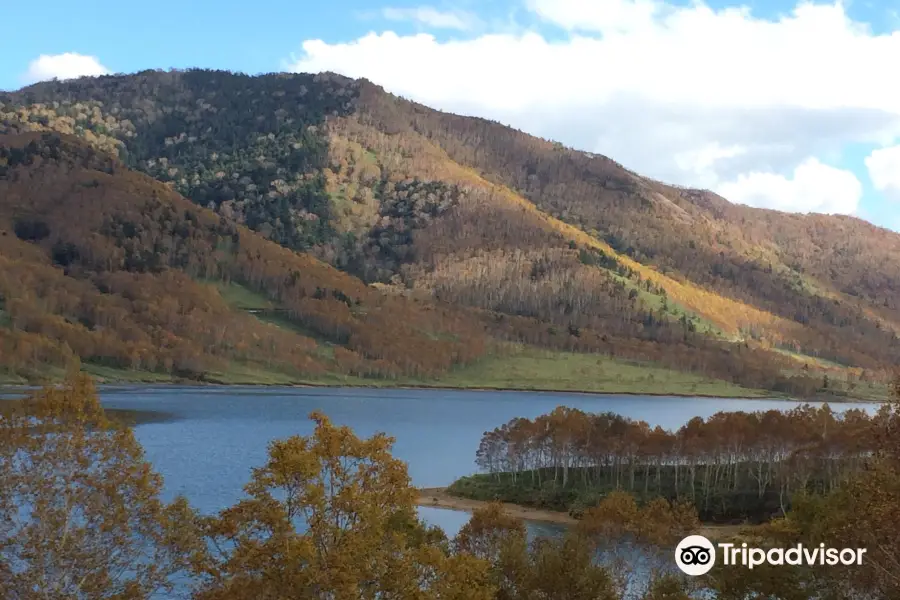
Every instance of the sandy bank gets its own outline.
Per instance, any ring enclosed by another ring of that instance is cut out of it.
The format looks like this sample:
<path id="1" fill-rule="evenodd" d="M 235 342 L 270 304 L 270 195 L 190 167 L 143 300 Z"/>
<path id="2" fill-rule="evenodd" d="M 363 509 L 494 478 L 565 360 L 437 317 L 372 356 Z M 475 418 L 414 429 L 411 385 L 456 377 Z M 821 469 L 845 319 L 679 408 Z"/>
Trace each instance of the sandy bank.
<path id="1" fill-rule="evenodd" d="M 430 507 L 469 512 L 485 506 L 488 502 L 455 497 L 447 493 L 445 488 L 420 488 L 417 502 L 419 506 Z M 508 515 L 525 520 L 566 526 L 576 524 L 577 520 L 563 512 L 531 508 L 511 503 L 503 503 L 503 508 Z M 748 529 L 746 525 L 702 525 L 695 533 L 706 537 L 712 540 L 721 539 L 735 535 Z"/>
<path id="2" fill-rule="evenodd" d="M 419 488 L 418 506 L 424 506 L 470 512 L 487 505 L 488 502 L 455 497 L 447 493 L 445 488 Z M 512 516 L 526 520 L 564 525 L 571 525 L 578 522 L 564 512 L 536 509 L 510 503 L 504 503 L 503 506 L 506 513 Z"/>

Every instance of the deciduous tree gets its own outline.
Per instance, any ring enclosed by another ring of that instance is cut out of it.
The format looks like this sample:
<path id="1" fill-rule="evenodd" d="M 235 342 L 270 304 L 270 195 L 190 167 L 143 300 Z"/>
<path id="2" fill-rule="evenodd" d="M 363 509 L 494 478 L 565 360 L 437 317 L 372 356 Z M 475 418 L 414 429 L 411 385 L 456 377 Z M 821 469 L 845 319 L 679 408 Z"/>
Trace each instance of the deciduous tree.
<path id="1" fill-rule="evenodd" d="M 161 479 L 146 461 L 131 431 L 106 419 L 91 380 L 77 375 L 61 387 L 46 388 L 7 408 L 0 419 L 0 597 L 9 600 L 51 599 L 56 600 L 144 600 L 157 591 L 171 590 L 177 578 L 185 574 L 193 552 L 198 551 L 193 515 L 183 498 L 167 504 L 160 499 Z"/>
<path id="2" fill-rule="evenodd" d="M 490 599 L 493 593 L 488 581 L 488 563 L 469 554 L 452 554 L 440 535 L 425 529 L 415 516 L 415 495 L 404 463 L 391 456 L 392 439 L 380 433 L 367 440 L 357 438 L 349 428 L 335 426 L 322 413 L 312 413 L 315 433 L 273 442 L 266 465 L 255 470 L 245 492 L 250 496 L 206 523 L 211 550 L 198 573 L 203 581 L 196 597 L 201 600 L 248 598 L 281 599 L 286 598 L 384 600 Z"/>

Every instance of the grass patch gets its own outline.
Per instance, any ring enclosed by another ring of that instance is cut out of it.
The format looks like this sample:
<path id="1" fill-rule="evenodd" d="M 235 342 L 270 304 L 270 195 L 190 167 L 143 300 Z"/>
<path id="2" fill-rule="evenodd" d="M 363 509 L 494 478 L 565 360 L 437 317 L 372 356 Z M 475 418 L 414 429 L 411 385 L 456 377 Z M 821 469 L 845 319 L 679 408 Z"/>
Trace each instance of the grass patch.
<path id="1" fill-rule="evenodd" d="M 500 352 L 487 356 L 472 364 L 455 368 L 443 376 L 431 379 L 415 378 L 379 379 L 332 373 L 313 376 L 271 368 L 265 365 L 252 363 L 232 363 L 218 371 L 206 372 L 193 382 L 227 385 L 301 385 L 391 387 L 441 387 L 461 389 L 502 389 L 528 391 L 557 391 L 603 393 L 673 395 L 752 398 L 757 397 L 773 397 L 771 392 L 746 388 L 727 382 L 647 364 L 599 355 L 546 350 L 520 345 L 508 344 Z M 184 380 L 165 373 L 129 370 L 88 363 L 83 363 L 82 370 L 105 383 L 123 382 L 138 383 L 176 383 Z M 14 375 L 0 372 L 0 384 L 40 384 L 65 380 L 65 370 L 48 368 L 39 373 Z M 333 356 L 334 346 L 323 342 L 317 351 L 324 359 Z M 882 389 L 870 389 L 873 400 Z M 282 326 L 292 326 L 289 321 Z"/>
<path id="2" fill-rule="evenodd" d="M 829 389 L 821 392 L 815 399 L 831 402 L 853 402 L 857 401 L 868 402 L 888 402 L 892 397 L 892 392 L 888 384 L 881 382 L 867 382 L 850 384 L 845 381 L 832 379 Z"/>
<path id="3" fill-rule="evenodd" d="M 659 294 L 649 292 L 632 280 L 619 274 L 612 270 L 606 269 L 610 277 L 615 281 L 623 284 L 629 291 L 634 290 L 638 293 L 638 298 L 646 309 L 651 310 L 657 313 L 663 312 L 667 320 L 677 323 L 684 314 L 693 322 L 697 333 L 703 334 L 722 339 L 731 339 L 733 336 L 728 336 L 712 322 L 678 304 L 670 299 Z"/>
<path id="4" fill-rule="evenodd" d="M 311 377 L 273 371 L 247 365 L 235 365 L 225 372 L 205 374 L 204 380 L 210 383 L 280 385 L 301 384 L 335 386 L 395 387 L 400 386 L 442 387 L 462 389 L 490 388 L 529 391 L 561 391 L 607 393 L 691 395 L 725 397 L 772 397 L 770 392 L 745 388 L 730 383 L 644 364 L 613 359 L 598 355 L 547 351 L 526 347 L 517 347 L 506 354 L 489 356 L 471 365 L 457 368 L 442 377 L 432 379 L 410 378 L 388 379 L 372 379 L 334 373 Z"/>
<path id="5" fill-rule="evenodd" d="M 330 343 L 324 342 L 326 343 L 320 343 L 318 347 L 316 348 L 315 353 L 318 357 L 327 360 L 334 360 L 335 345 Z"/>
<path id="6" fill-rule="evenodd" d="M 317 334 L 309 329 L 304 327 L 292 320 L 285 313 L 268 312 L 263 309 L 258 313 L 253 313 L 253 316 L 259 320 L 289 331 L 300 334 L 306 337 L 310 337 L 319 341 Z"/>
<path id="7" fill-rule="evenodd" d="M 272 369 L 259 365 L 235 363 L 231 363 L 225 370 L 205 372 L 202 377 L 201 381 L 211 383 L 226 385 L 291 385 L 299 382 L 300 376 L 296 374 L 291 374 Z"/>
<path id="8" fill-rule="evenodd" d="M 821 368 L 842 369 L 846 369 L 847 365 L 840 364 L 829 360 L 815 357 L 805 354 L 796 352 L 782 348 L 773 347 L 772 350 L 780 354 L 791 358 L 801 363 L 807 363 Z"/>
<path id="9" fill-rule="evenodd" d="M 315 340 L 319 345 L 317 353 L 320 357 L 327 358 L 333 357 L 333 348 L 316 333 L 290 319 L 286 314 L 277 312 L 277 305 L 264 296 L 238 283 L 208 282 L 209 284 L 214 285 L 225 302 L 234 309 L 245 311 L 258 320 L 291 332 L 296 333 Z M 228 374 L 222 374 L 227 378 Z"/>
<path id="10" fill-rule="evenodd" d="M 828 378 L 828 387 L 819 391 L 816 399 L 832 402 L 850 401 L 877 402 L 888 401 L 891 397 L 891 390 L 888 382 L 875 380 L 860 380 L 859 375 L 861 370 L 829 360 L 793 351 L 788 349 L 774 347 L 770 350 L 796 361 L 796 368 L 791 368 L 781 371 L 788 376 L 808 376 L 822 378 L 824 387 L 824 378 Z M 807 365 L 812 368 L 805 371 L 801 365 Z"/>
<path id="11" fill-rule="evenodd" d="M 150 383 L 170 383 L 176 380 L 169 374 L 137 370 L 129 370 L 89 363 L 83 363 L 81 370 L 102 382 L 127 382 Z"/>
<path id="12" fill-rule="evenodd" d="M 0 385 L 23 385 L 27 384 L 27 380 L 21 376 L 16 374 L 0 371 Z"/>
<path id="13" fill-rule="evenodd" d="M 317 357 L 329 360 L 333 359 L 334 355 L 334 344 L 323 338 L 316 332 L 295 322 L 283 313 L 269 312 L 263 310 L 257 313 L 253 313 L 252 316 L 261 321 L 284 330 L 312 339 L 317 343 L 317 347 L 314 352 Z"/>
<path id="14" fill-rule="evenodd" d="M 495 388 L 525 390 L 548 390 L 608 393 L 696 395 L 727 397 L 771 397 L 771 392 L 749 389 L 723 381 L 655 366 L 611 358 L 600 355 L 550 351 L 531 348 L 521 348 L 505 355 L 490 356 L 468 366 L 458 368 L 435 380 L 416 382 L 458 388 Z"/>
<path id="15" fill-rule="evenodd" d="M 213 283 L 219 292 L 224 301 L 231 307 L 241 310 L 262 310 L 274 308 L 274 304 L 263 295 L 253 291 L 243 285 L 233 282 L 228 283 L 220 282 Z"/>

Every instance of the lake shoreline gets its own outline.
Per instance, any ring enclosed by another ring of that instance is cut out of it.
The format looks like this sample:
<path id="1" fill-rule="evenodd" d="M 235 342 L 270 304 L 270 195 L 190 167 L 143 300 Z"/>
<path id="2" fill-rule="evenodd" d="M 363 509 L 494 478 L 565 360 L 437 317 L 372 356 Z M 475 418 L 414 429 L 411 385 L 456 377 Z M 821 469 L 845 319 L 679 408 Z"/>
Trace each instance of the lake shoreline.
<path id="1" fill-rule="evenodd" d="M 418 494 L 416 502 L 419 507 L 429 507 L 470 513 L 489 504 L 487 501 L 469 499 L 455 496 L 448 493 L 446 487 L 433 487 L 431 488 L 417 488 Z M 565 512 L 533 508 L 513 503 L 502 502 L 502 507 L 507 515 L 526 521 L 564 526 L 571 526 L 579 522 Z M 693 534 L 704 536 L 711 540 L 720 540 L 738 535 L 754 526 L 748 525 L 702 524 Z"/>
<path id="2" fill-rule="evenodd" d="M 763 396 L 731 396 L 719 394 L 676 392 L 612 391 L 596 391 L 550 388 L 517 388 L 486 386 L 453 386 L 418 384 L 388 385 L 349 383 L 260 383 L 256 382 L 240 383 L 226 383 L 192 380 L 157 382 L 94 378 L 100 388 L 107 387 L 168 387 L 225 388 L 230 387 L 267 388 L 332 389 L 336 388 L 400 390 L 470 391 L 475 392 L 533 393 L 566 394 L 594 396 L 635 396 L 751 400 L 782 400 L 796 402 L 803 401 L 780 395 Z M 46 384 L 0 384 L 0 393 L 15 391 L 19 392 L 39 389 L 44 385 L 52 385 L 60 382 L 53 382 Z M 864 402 L 864 400 L 848 399 L 840 402 Z"/>
<path id="3" fill-rule="evenodd" d="M 458 386 L 460 387 L 421 385 L 405 385 L 403 386 L 387 386 L 392 389 L 455 391 L 508 392 L 548 393 L 557 394 L 572 394 L 592 396 L 641 396 L 718 399 L 753 400 L 782 400 L 793 401 L 793 399 L 783 396 L 724 396 L 720 394 L 689 393 L 681 392 L 652 392 L 630 391 L 594 391 L 542 388 L 512 388 L 485 386 Z M 379 387 L 377 386 L 346 386 L 350 387 Z M 315 384 L 307 387 L 320 387 Z"/>
<path id="4" fill-rule="evenodd" d="M 597 391 L 551 388 L 518 388 L 487 386 L 458 386 L 415 384 L 392 385 L 366 384 L 354 382 L 329 383 L 307 382 L 285 383 L 274 383 L 252 382 L 242 383 L 188 380 L 176 380 L 160 382 L 119 379 L 109 379 L 94 377 L 100 389 L 104 387 L 120 387 L 125 386 L 148 387 L 245 388 L 264 388 L 333 389 L 337 388 L 368 389 L 418 390 L 525 393 L 562 394 L 603 397 L 632 396 L 740 400 L 756 401 L 763 400 L 770 400 L 802 403 L 807 402 L 821 402 L 831 404 L 883 404 L 886 400 L 832 396 L 826 397 L 794 398 L 782 395 L 735 396 L 697 392 L 619 391 Z M 45 385 L 53 385 L 59 381 L 46 384 L 8 384 L 0 383 L 0 395 L 37 389 Z"/>

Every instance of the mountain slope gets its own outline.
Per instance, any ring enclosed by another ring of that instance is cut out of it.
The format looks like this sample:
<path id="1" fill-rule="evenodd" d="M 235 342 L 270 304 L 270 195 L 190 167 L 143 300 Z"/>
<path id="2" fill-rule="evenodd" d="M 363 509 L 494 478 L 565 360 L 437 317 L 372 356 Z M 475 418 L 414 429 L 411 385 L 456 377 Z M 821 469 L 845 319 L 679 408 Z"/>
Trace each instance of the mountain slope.
<path id="1" fill-rule="evenodd" d="M 485 120 L 447 114 L 392 96 L 373 84 L 329 74 L 247 76 L 215 71 L 153 72 L 42 84 L 0 97 L 0 132 L 62 130 L 119 156 L 124 163 L 155 178 L 194 201 L 291 249 L 306 251 L 368 282 L 382 282 L 394 291 L 489 311 L 465 313 L 484 323 L 494 336 L 558 348 L 620 353 L 770 388 L 808 391 L 824 384 L 823 375 L 848 392 L 862 381 L 881 380 L 900 360 L 900 317 L 896 289 L 900 282 L 900 236 L 852 218 L 790 215 L 733 205 L 711 193 L 671 187 L 636 175 L 608 158 L 570 150 Z"/>
<path id="2" fill-rule="evenodd" d="M 442 113 L 386 94 L 379 88 L 366 83 L 361 92 L 359 113 L 377 129 L 418 132 L 443 149 L 452 160 L 485 173 L 487 178 L 519 192 L 545 212 L 560 217 L 610 244 L 615 250 L 658 271 L 671 274 L 737 303 L 722 307 L 719 326 L 850 364 L 867 364 L 863 354 L 897 365 L 900 349 L 897 333 L 900 329 L 900 235 L 848 216 L 794 215 L 736 205 L 707 192 L 679 189 L 637 176 L 607 158 L 569 150 L 485 120 Z M 756 307 L 762 312 L 745 314 L 745 305 Z M 694 304 L 710 306 L 706 298 Z"/>
<path id="3" fill-rule="evenodd" d="M 420 304 L 398 296 L 387 296 L 309 256 L 292 252 L 181 198 L 165 186 L 145 176 L 128 171 L 120 162 L 73 137 L 27 133 L 0 137 L 0 313 L 6 327 L 0 327 L 0 347 L 6 371 L 22 374 L 46 364 L 64 367 L 76 357 L 98 365 L 163 372 L 196 379 L 229 368 L 233 363 L 270 368 L 298 376 L 318 376 L 328 372 L 395 377 L 403 375 L 432 376 L 482 355 L 485 342 L 481 326 L 450 308 Z M 236 285 L 252 297 L 261 297 L 286 327 L 278 327 L 231 306 L 218 290 Z"/>
<path id="4" fill-rule="evenodd" d="M 52 133 L 28 133 L 0 137 L 0 381 L 54 379 L 76 364 L 102 378 L 165 381 L 172 378 L 231 383 L 394 383 L 464 387 L 498 387 L 606 391 L 673 392 L 720 395 L 749 395 L 757 393 L 705 375 L 635 365 L 613 359 L 518 348 L 484 335 L 487 329 L 500 338 L 511 331 L 513 339 L 540 323 L 498 321 L 495 314 L 456 308 L 388 293 L 369 286 L 309 256 L 289 251 L 206 209 L 196 207 L 160 183 L 125 168 L 119 161 L 74 137 Z M 624 340 L 612 342 L 626 356 L 643 359 L 650 348 L 639 343 L 627 347 Z M 727 361 L 710 361 L 713 371 L 735 366 Z M 581 342 L 593 343 L 586 332 Z"/>

